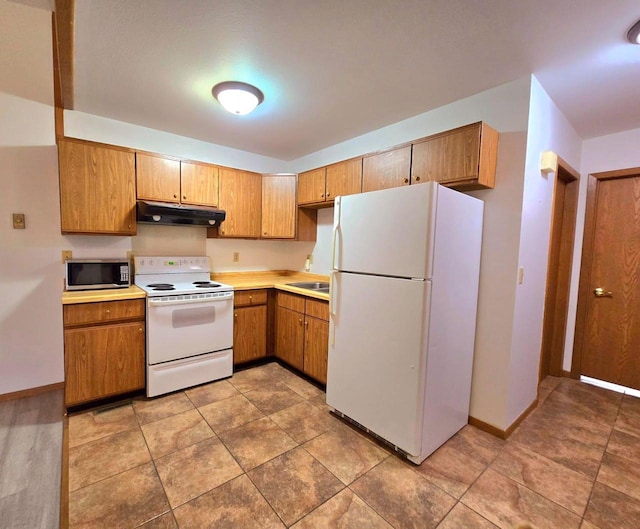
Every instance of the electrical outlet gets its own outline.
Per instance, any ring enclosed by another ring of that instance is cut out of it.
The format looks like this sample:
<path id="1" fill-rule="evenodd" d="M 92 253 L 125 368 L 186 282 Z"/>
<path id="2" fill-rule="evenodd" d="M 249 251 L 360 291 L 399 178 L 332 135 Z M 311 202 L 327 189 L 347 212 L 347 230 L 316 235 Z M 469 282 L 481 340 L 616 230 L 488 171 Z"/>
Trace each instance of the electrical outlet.
<path id="1" fill-rule="evenodd" d="M 25 215 L 22 213 L 14 213 L 12 214 L 13 224 L 13 228 L 16 229 L 25 229 L 26 226 L 25 221 Z"/>
<path id="2" fill-rule="evenodd" d="M 308 254 L 307 257 L 308 262 L 309 260 L 309 264 L 313 264 L 313 254 Z"/>
<path id="3" fill-rule="evenodd" d="M 239 252 L 233 252 L 233 262 L 235 263 L 239 262 Z"/>
<path id="4" fill-rule="evenodd" d="M 72 259 L 72 251 L 70 250 L 62 250 L 62 260 L 63 264 L 66 260 Z"/>

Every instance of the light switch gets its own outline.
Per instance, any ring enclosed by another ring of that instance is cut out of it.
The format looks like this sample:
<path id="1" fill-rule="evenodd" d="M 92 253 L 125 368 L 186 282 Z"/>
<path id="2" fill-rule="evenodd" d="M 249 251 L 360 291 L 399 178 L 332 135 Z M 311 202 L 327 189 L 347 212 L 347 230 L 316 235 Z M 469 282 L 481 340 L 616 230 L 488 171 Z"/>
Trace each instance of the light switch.
<path id="1" fill-rule="evenodd" d="M 14 213 L 13 215 L 12 213 L 13 221 L 13 228 L 16 229 L 25 229 L 26 226 L 25 221 L 25 215 L 21 213 Z"/>
<path id="2" fill-rule="evenodd" d="M 523 283 L 524 275 L 524 267 L 519 267 L 518 272 L 518 284 L 522 284 Z"/>

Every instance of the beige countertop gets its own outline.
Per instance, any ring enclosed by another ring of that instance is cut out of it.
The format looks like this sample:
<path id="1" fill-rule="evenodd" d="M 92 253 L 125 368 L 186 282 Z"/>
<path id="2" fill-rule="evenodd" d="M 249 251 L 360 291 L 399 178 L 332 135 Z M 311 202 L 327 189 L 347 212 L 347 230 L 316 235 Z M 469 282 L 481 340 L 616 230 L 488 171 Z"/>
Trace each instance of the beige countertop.
<path id="1" fill-rule="evenodd" d="M 286 283 L 309 281 L 329 281 L 329 277 L 325 275 L 280 270 L 278 271 L 257 271 L 235 272 L 224 272 L 211 274 L 212 280 L 219 281 L 233 286 L 235 290 L 247 290 L 265 288 L 274 288 L 322 300 L 329 300 L 328 294 L 290 286 Z"/>
<path id="2" fill-rule="evenodd" d="M 64 291 L 62 294 L 62 305 L 70 304 L 85 303 L 108 301 L 113 301 L 145 298 L 146 294 L 142 289 L 132 285 L 131 287 L 119 289 L 90 290 L 76 291 Z"/>

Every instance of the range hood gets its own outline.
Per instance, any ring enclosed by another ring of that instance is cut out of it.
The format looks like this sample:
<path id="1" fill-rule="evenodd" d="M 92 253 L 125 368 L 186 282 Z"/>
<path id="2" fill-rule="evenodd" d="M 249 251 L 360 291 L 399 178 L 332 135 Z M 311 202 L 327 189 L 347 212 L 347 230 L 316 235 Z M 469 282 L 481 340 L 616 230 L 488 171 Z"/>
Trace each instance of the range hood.
<path id="1" fill-rule="evenodd" d="M 137 201 L 137 221 L 143 223 L 169 225 L 180 225 L 203 226 L 209 227 L 220 224 L 226 218 L 226 212 L 212 207 L 172 204 L 159 202 L 145 201 Z"/>

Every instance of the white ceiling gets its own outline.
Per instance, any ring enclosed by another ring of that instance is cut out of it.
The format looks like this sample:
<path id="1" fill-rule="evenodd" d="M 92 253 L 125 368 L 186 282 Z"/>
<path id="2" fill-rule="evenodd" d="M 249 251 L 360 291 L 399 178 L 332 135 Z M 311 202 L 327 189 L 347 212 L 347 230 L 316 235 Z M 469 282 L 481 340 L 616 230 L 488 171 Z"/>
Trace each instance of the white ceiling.
<path id="1" fill-rule="evenodd" d="M 75 109 L 285 160 L 292 159 L 510 81 L 534 73 L 583 139 L 640 127 L 640 47 L 626 43 L 626 31 L 640 16 L 638 0 L 110 0 L 83 0 L 76 3 L 76 54 Z M 211 98 L 210 87 L 223 80 L 238 80 L 253 83 L 265 92 L 265 102 L 251 115 L 239 117 L 227 113 Z"/>

